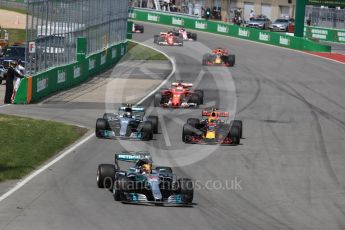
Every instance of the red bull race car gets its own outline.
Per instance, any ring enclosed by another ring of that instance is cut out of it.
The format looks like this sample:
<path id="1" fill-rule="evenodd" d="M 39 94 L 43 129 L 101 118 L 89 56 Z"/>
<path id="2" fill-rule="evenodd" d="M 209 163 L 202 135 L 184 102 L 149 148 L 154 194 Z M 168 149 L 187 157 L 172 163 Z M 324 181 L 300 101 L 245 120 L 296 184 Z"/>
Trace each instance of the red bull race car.
<path id="1" fill-rule="evenodd" d="M 202 111 L 202 121 L 197 118 L 189 118 L 186 124 L 184 124 L 182 134 L 182 141 L 186 143 L 195 144 L 211 144 L 232 145 L 236 145 L 240 144 L 240 140 L 242 136 L 242 120 L 234 120 L 229 122 L 225 119 L 229 117 L 229 112 L 224 112 L 213 109 L 209 111 Z"/>
<path id="2" fill-rule="evenodd" d="M 189 108 L 193 107 L 196 108 L 201 104 L 203 104 L 203 100 L 204 96 L 203 90 L 190 90 L 190 89 L 193 85 L 192 83 L 180 82 L 176 82 L 172 83 L 172 87 L 169 89 L 162 90 L 161 92 L 155 94 L 154 99 L 154 106 L 156 107 L 173 108 Z"/>
<path id="3" fill-rule="evenodd" d="M 179 36 L 177 36 L 171 31 L 167 32 L 161 32 L 160 35 L 154 35 L 154 44 L 160 45 L 171 46 L 183 46 L 183 38 Z"/>
<path id="4" fill-rule="evenodd" d="M 211 53 L 204 54 L 202 62 L 202 65 L 213 66 L 222 66 L 231 67 L 235 65 L 235 55 L 231 54 L 229 54 L 228 50 L 223 48 L 215 48 L 217 49 L 213 49 Z"/>

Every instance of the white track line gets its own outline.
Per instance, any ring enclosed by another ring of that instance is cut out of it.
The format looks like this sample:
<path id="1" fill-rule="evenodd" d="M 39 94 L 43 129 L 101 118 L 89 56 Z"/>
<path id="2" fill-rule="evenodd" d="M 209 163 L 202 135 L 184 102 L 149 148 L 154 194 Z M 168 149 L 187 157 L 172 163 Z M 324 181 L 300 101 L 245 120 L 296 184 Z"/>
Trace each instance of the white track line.
<path id="1" fill-rule="evenodd" d="M 0 202 L 1 202 L 18 190 L 35 177 L 54 164 L 72 152 L 78 147 L 85 143 L 86 142 L 94 136 L 94 133 L 92 133 L 92 134 L 88 136 L 81 141 L 77 143 L 64 152 L 60 155 L 51 161 L 32 173 L 24 179 L 16 184 L 16 186 L 11 189 L 0 197 Z"/>
<path id="2" fill-rule="evenodd" d="M 193 83 L 193 88 L 196 89 L 197 89 L 197 87 L 201 81 L 205 73 L 203 69 L 202 68 L 198 75 L 196 79 Z"/>
<path id="3" fill-rule="evenodd" d="M 3 104 L 5 105 L 0 105 L 0 108 L 3 108 L 11 105 L 13 104 Z"/>
<path id="4" fill-rule="evenodd" d="M 158 115 L 161 129 L 162 131 L 166 146 L 170 147 L 171 146 L 171 142 L 169 136 L 165 122 L 163 122 L 164 120 L 164 118 L 160 112 L 158 110 Z"/>
<path id="5" fill-rule="evenodd" d="M 164 85 L 167 83 L 174 74 L 176 71 L 176 64 L 174 60 L 165 53 L 155 48 L 142 43 L 137 42 L 133 41 L 134 42 L 147 47 L 163 54 L 172 64 L 172 70 L 171 72 L 165 80 L 152 91 L 138 102 L 135 104 L 137 105 L 141 104 L 143 102 L 148 98 L 151 96 Z"/>
<path id="6" fill-rule="evenodd" d="M 68 149 L 52 160 L 40 168 L 30 174 L 22 180 L 20 181 L 12 188 L 4 194 L 0 196 L 0 202 L 1 202 L 21 188 L 30 181 L 45 170 L 53 165 L 60 160 L 74 151 L 74 150 L 88 141 L 95 135 L 94 132 L 88 136 Z M 146 96 L 138 102 L 135 104 L 138 105 L 140 104 L 153 94 L 171 78 L 175 72 L 176 68 L 176 65 L 170 57 L 165 53 L 159 50 L 141 43 L 140 44 L 142 45 L 155 50 L 161 53 L 165 56 L 171 61 L 173 69 L 172 70 L 168 77 L 158 86 Z M 11 104 L 6 105 L 8 104 L 0 106 L 1 107 L 5 107 L 10 105 Z"/>

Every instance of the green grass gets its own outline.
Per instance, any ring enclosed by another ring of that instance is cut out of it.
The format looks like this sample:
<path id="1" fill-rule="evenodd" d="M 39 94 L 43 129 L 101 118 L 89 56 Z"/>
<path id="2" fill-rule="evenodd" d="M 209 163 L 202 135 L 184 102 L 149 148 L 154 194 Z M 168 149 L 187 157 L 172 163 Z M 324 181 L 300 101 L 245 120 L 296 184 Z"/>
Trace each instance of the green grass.
<path id="1" fill-rule="evenodd" d="M 9 33 L 9 43 L 10 45 L 16 43 L 25 43 L 26 37 L 26 33 L 25 29 L 6 29 Z"/>
<path id="2" fill-rule="evenodd" d="M 142 45 L 140 45 L 134 42 L 129 41 L 128 46 L 128 52 L 125 58 L 125 60 L 167 60 L 167 58 L 161 53 L 149 48 Z"/>
<path id="3" fill-rule="evenodd" d="M 33 170 L 43 163 L 48 159 L 71 144 L 87 132 L 86 129 L 78 127 L 50 121 L 37 120 L 14 116 L 4 115 L 0 115 L 0 182 L 11 179 L 19 179 Z"/>
<path id="4" fill-rule="evenodd" d="M 24 9 L 17 8 L 4 6 L 0 6 L 0 9 L 11 11 L 13 11 L 19 13 L 26 14 L 27 11 Z"/>

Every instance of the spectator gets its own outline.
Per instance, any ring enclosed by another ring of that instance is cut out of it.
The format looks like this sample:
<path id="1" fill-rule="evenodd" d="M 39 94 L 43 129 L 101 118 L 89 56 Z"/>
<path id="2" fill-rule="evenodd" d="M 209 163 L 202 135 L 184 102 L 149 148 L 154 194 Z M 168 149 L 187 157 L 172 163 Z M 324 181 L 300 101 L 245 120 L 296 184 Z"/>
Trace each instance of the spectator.
<path id="1" fill-rule="evenodd" d="M 307 25 L 310 26 L 311 26 L 311 15 L 309 15 L 308 19 L 306 21 Z"/>
<path id="2" fill-rule="evenodd" d="M 12 103 L 11 97 L 12 97 L 13 92 L 14 88 L 13 83 L 14 78 L 17 77 L 21 78 L 22 77 L 16 70 L 17 63 L 13 61 L 12 60 L 6 74 L 6 88 L 4 102 L 5 104 L 9 104 Z"/>
<path id="3" fill-rule="evenodd" d="M 248 19 L 252 20 L 255 19 L 256 15 L 253 9 L 251 9 L 250 14 L 250 18 Z"/>
<path id="4" fill-rule="evenodd" d="M 13 93 L 11 99 L 13 103 L 13 101 L 14 99 L 17 91 L 19 87 L 21 79 L 22 78 L 25 74 L 25 69 L 22 64 L 22 62 L 19 58 L 18 63 L 16 69 L 16 70 L 22 77 L 14 77 L 13 84 L 14 84 L 14 88 Z"/>
<path id="5" fill-rule="evenodd" d="M 240 26 L 242 23 L 242 16 L 241 18 L 242 13 L 241 9 L 236 9 L 234 12 L 233 23 Z"/>
<path id="6" fill-rule="evenodd" d="M 163 3 L 162 8 L 163 6 L 163 11 L 168 11 L 170 3 L 170 0 L 164 0 Z"/>

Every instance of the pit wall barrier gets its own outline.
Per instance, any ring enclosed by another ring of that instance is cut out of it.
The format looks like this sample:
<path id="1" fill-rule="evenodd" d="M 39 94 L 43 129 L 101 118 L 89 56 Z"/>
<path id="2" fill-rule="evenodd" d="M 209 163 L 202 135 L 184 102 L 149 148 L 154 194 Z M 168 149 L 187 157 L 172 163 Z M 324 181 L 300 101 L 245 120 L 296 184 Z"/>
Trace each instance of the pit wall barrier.
<path id="1" fill-rule="evenodd" d="M 266 31 L 253 28 L 242 27 L 221 22 L 210 21 L 203 19 L 197 19 L 186 16 L 175 15 L 170 13 L 155 12 L 138 9 L 130 9 L 128 17 L 134 20 L 167 25 L 169 26 L 182 27 L 195 30 L 224 35 L 253 41 L 288 48 L 297 50 L 317 52 L 331 52 L 331 46 L 321 44 L 304 38 L 295 37 L 287 35 L 283 35 L 275 32 Z"/>
<path id="2" fill-rule="evenodd" d="M 73 63 L 53 68 L 35 75 L 24 78 L 21 82 L 14 101 L 15 104 L 23 104 L 36 102 L 49 95 L 78 85 L 89 79 L 93 76 L 105 71 L 117 63 L 127 53 L 127 41 L 113 45 L 97 53 L 87 56 L 85 55 L 86 43 L 86 38 L 78 38 L 77 45 L 77 61 Z"/>
<path id="3" fill-rule="evenodd" d="M 332 42 L 343 43 L 345 44 L 345 30 L 340 30 L 323 28 L 319 27 L 314 27 L 306 26 L 304 30 L 304 34 L 306 38 L 311 39 L 322 41 Z"/>

